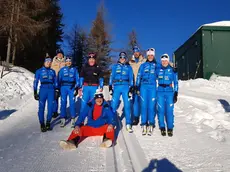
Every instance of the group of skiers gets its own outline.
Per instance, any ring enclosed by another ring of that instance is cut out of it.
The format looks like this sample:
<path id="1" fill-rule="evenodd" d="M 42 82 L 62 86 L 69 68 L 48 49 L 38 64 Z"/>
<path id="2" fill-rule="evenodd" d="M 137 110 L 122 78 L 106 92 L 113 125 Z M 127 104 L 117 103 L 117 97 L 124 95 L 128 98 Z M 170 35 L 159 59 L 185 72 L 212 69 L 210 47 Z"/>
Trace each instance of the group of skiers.
<path id="1" fill-rule="evenodd" d="M 142 135 L 151 135 L 155 126 L 155 116 L 158 115 L 158 119 L 160 130 L 163 137 L 164 135 L 173 136 L 174 118 L 174 103 L 176 103 L 178 94 L 178 80 L 176 70 L 170 65 L 168 53 L 161 56 L 161 64 L 157 63 L 155 57 L 155 48 L 148 49 L 146 53 L 147 57 L 145 59 L 141 54 L 139 49 L 136 45 L 133 49 L 134 54 L 129 62 L 126 52 L 120 52 L 118 63 L 113 65 L 109 81 L 109 92 L 112 97 L 110 105 L 104 100 L 103 91 L 104 82 L 102 69 L 96 63 L 96 53 L 89 53 L 87 57 L 87 62 L 83 67 L 79 75 L 77 68 L 72 66 L 72 57 L 64 57 L 63 50 L 57 50 L 57 55 L 53 60 L 47 56 L 44 61 L 44 66 L 36 71 L 34 83 L 34 98 L 39 101 L 39 107 L 38 114 L 42 133 L 51 129 L 50 123 L 53 116 L 55 119 L 58 115 L 58 101 L 61 96 L 61 127 L 65 127 L 66 119 L 67 96 L 69 99 L 69 106 L 71 118 L 71 127 L 75 128 L 67 141 L 62 141 L 60 145 L 66 147 L 76 145 L 76 142 L 72 142 L 79 136 L 104 135 L 105 143 L 114 139 L 114 131 L 116 115 L 119 104 L 120 96 L 122 96 L 124 104 L 124 111 L 126 122 L 126 130 L 132 134 L 132 125 L 138 125 L 140 116 L 141 116 Z M 80 113 L 76 122 L 76 112 L 75 101 L 77 94 L 81 99 L 81 106 Z M 44 119 L 44 113 L 46 101 L 48 102 L 48 111 L 46 123 Z M 39 81 L 40 81 L 40 87 L 39 94 L 37 90 Z M 85 118 L 88 122 L 84 125 Z M 167 125 L 165 128 L 165 121 Z"/>

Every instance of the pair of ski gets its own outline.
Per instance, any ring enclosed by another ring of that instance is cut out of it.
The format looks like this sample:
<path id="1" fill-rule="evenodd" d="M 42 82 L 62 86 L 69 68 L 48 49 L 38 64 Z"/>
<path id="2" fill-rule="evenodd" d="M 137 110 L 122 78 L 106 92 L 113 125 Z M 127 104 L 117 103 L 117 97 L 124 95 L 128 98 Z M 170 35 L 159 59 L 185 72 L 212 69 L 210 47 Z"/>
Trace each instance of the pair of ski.
<path id="1" fill-rule="evenodd" d="M 72 140 L 68 141 L 69 140 L 65 141 L 67 140 L 61 140 L 59 144 L 62 149 L 67 150 L 76 150 L 78 146 L 78 144 L 76 144 L 76 142 Z M 112 146 L 112 140 L 108 139 L 104 137 L 103 136 L 102 143 L 100 145 L 101 148 L 108 148 Z"/>

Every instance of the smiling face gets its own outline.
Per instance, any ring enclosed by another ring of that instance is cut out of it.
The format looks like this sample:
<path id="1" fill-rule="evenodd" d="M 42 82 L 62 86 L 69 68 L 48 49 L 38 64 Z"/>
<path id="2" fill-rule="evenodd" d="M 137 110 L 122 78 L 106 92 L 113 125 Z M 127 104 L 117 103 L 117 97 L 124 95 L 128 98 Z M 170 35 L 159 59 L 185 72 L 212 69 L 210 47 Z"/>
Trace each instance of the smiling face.
<path id="1" fill-rule="evenodd" d="M 155 55 L 148 55 L 147 57 L 148 61 L 153 61 L 155 57 L 153 56 Z"/>
<path id="2" fill-rule="evenodd" d="M 46 68 L 50 68 L 51 66 L 51 61 L 46 61 L 45 63 L 44 61 L 44 65 Z"/>
<path id="3" fill-rule="evenodd" d="M 95 64 L 96 60 L 93 58 L 89 58 L 88 63 L 90 66 L 96 65 Z"/>
<path id="4" fill-rule="evenodd" d="M 124 64 L 126 61 L 126 59 L 124 58 L 120 58 L 119 61 L 120 63 Z"/>
<path id="5" fill-rule="evenodd" d="M 103 98 L 97 98 L 96 100 L 95 98 L 95 103 L 99 106 L 101 106 L 103 103 Z"/>
<path id="6" fill-rule="evenodd" d="M 63 59 L 64 57 L 62 53 L 58 53 L 57 56 L 59 59 Z"/>
<path id="7" fill-rule="evenodd" d="M 135 58 L 139 58 L 140 54 L 140 52 L 134 52 L 134 56 Z"/>
<path id="8" fill-rule="evenodd" d="M 162 66 L 167 67 L 169 65 L 169 61 L 167 60 L 161 60 Z"/>
<path id="9" fill-rule="evenodd" d="M 72 65 L 72 61 L 71 60 L 67 60 L 65 63 L 66 66 L 69 67 Z"/>

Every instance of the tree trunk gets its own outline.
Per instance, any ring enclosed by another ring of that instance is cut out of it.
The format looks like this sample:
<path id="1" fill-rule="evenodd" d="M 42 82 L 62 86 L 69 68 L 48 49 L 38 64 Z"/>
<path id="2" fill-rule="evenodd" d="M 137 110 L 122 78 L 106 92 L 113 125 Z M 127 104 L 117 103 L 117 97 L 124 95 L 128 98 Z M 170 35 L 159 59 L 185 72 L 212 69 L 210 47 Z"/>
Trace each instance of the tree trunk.
<path id="1" fill-rule="evenodd" d="M 12 8 L 10 22 L 10 27 L 8 39 L 7 51 L 7 55 L 6 62 L 9 63 L 10 61 L 11 50 L 12 38 L 12 31 L 13 27 L 12 29 L 13 22 L 14 10 L 14 0 L 12 3 Z"/>
<path id="2" fill-rule="evenodd" d="M 12 60 L 12 64 L 14 65 L 15 64 L 16 52 L 17 48 L 16 50 L 18 38 L 17 37 L 17 32 L 15 32 L 14 39 L 13 51 Z M 18 0 L 17 5 L 16 4 L 17 12 L 16 21 L 18 24 L 19 19 L 20 5 L 20 1 L 22 0 Z"/>

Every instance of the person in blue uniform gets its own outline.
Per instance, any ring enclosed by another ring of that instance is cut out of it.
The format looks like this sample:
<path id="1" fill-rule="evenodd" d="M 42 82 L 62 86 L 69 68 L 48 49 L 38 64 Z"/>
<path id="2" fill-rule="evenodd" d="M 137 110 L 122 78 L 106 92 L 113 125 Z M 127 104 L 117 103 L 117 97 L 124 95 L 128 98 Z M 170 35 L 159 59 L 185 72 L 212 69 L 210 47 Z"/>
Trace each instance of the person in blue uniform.
<path id="1" fill-rule="evenodd" d="M 145 134 L 151 135 L 155 126 L 155 122 L 156 108 L 155 109 L 156 103 L 156 74 L 157 66 L 158 66 L 155 59 L 155 50 L 154 48 L 150 48 L 147 52 L 147 61 L 141 65 L 138 72 L 136 84 L 137 88 L 136 88 L 140 95 L 141 103 L 141 117 L 142 135 L 147 135 Z"/>
<path id="2" fill-rule="evenodd" d="M 72 66 L 72 58 L 70 57 L 66 57 L 65 62 L 65 64 L 66 66 L 62 68 L 61 69 L 58 74 L 58 84 L 60 89 L 61 97 L 61 115 L 60 113 L 61 121 L 61 127 L 64 127 L 65 125 L 66 115 L 67 97 L 69 97 L 69 101 L 71 120 L 71 125 L 72 129 L 74 127 L 76 115 L 75 98 L 76 97 L 78 93 L 79 77 L 79 76 L 77 68 Z"/>
<path id="3" fill-rule="evenodd" d="M 38 113 L 39 121 L 41 126 L 41 130 L 42 132 L 46 132 L 47 130 L 51 130 L 51 128 L 50 123 L 52 119 L 53 107 L 54 100 L 58 97 L 57 84 L 57 80 L 56 75 L 54 70 L 50 68 L 51 66 L 52 59 L 50 57 L 46 57 L 44 62 L 44 66 L 36 71 L 34 81 L 33 88 L 34 86 L 34 98 L 39 101 L 39 106 Z M 46 102 L 47 100 L 48 106 L 48 112 L 46 122 L 46 126 L 45 123 L 44 114 Z M 40 80 L 40 85 L 39 94 L 38 91 L 38 86 Z"/>
<path id="4" fill-rule="evenodd" d="M 79 89 L 80 97 L 82 97 L 81 101 L 82 100 L 80 113 L 83 112 L 84 109 L 88 102 L 94 98 L 94 95 L 97 89 L 103 90 L 104 81 L 102 69 L 96 63 L 96 53 L 89 53 L 87 63 L 83 67 L 80 73 Z"/>
<path id="5" fill-rule="evenodd" d="M 120 98 L 121 94 L 124 102 L 124 110 L 126 122 L 126 128 L 129 133 L 133 132 L 131 124 L 132 124 L 131 117 L 131 106 L 130 99 L 129 97 L 133 94 L 134 90 L 134 82 L 133 71 L 131 67 L 127 62 L 126 64 L 127 58 L 127 56 L 125 52 L 121 52 L 119 55 L 119 59 L 118 63 L 112 66 L 112 71 L 110 76 L 109 85 L 109 90 L 112 95 L 112 107 L 114 112 L 116 112 Z"/>
<path id="6" fill-rule="evenodd" d="M 162 64 L 157 73 L 158 84 L 157 93 L 157 103 L 158 115 L 159 125 L 162 136 L 166 136 L 165 121 L 166 123 L 168 136 L 173 136 L 174 120 L 174 105 L 177 101 L 178 91 L 178 78 L 177 73 L 172 66 L 169 65 L 169 54 L 165 54 L 161 56 L 161 60 Z"/>

